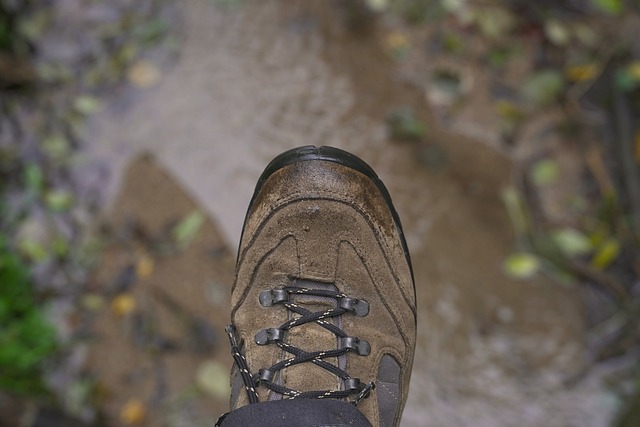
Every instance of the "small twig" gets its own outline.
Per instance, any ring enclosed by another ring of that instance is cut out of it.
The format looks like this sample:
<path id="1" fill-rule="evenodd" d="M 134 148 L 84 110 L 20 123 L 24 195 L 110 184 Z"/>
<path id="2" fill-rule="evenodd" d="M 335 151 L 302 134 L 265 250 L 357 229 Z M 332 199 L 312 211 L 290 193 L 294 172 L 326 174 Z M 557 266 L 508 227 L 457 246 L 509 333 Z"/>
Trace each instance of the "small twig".
<path id="1" fill-rule="evenodd" d="M 640 232 L 640 171 L 635 162 L 634 141 L 633 142 L 634 127 L 632 123 L 632 119 L 627 100 L 624 94 L 614 86 L 613 88 L 614 94 L 614 110 L 615 122 L 619 146 L 619 156 L 622 167 L 622 171 L 630 204 L 631 213 L 630 211 L 631 222 L 635 236 Z"/>
<path id="2" fill-rule="evenodd" d="M 586 265 L 574 262 L 567 265 L 568 269 L 579 278 L 596 283 L 607 289 L 617 298 L 622 301 L 626 300 L 630 296 L 626 288 L 612 276 L 600 271 L 598 271 Z"/>
<path id="3" fill-rule="evenodd" d="M 585 158 L 587 166 L 596 180 L 600 189 L 601 195 L 615 194 L 615 186 L 611 177 L 604 163 L 601 152 L 597 146 L 591 146 L 586 153 Z"/>

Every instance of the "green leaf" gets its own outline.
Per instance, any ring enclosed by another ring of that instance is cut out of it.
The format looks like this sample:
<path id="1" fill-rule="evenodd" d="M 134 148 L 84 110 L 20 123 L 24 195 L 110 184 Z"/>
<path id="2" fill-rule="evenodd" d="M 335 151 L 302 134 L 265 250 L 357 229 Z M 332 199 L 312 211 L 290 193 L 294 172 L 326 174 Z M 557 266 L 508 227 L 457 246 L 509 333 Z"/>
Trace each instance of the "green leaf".
<path id="1" fill-rule="evenodd" d="M 509 276 L 520 279 L 524 279 L 532 277 L 540 268 L 540 261 L 535 255 L 528 253 L 514 253 L 506 259 L 503 265 L 504 270 Z"/>
<path id="2" fill-rule="evenodd" d="M 31 260 L 35 262 L 39 262 L 45 260 L 48 256 L 48 252 L 44 246 L 39 242 L 34 240 L 26 239 L 18 242 L 18 248 L 19 252 Z"/>
<path id="3" fill-rule="evenodd" d="M 38 41 L 41 37 L 47 26 L 50 19 L 50 12 L 42 10 L 38 12 L 26 19 L 20 20 L 17 29 L 18 33 L 22 36 L 31 41 Z"/>
<path id="4" fill-rule="evenodd" d="M 629 68 L 624 68 L 616 71 L 615 76 L 615 83 L 618 88 L 624 92 L 630 92 L 636 89 L 640 84 L 640 80 L 633 74 Z"/>
<path id="5" fill-rule="evenodd" d="M 475 11 L 475 21 L 479 28 L 481 33 L 486 37 L 490 39 L 498 39 L 504 36 L 506 36 L 512 31 L 515 26 L 517 21 L 513 14 L 505 8 L 497 7 L 486 7 Z"/>
<path id="6" fill-rule="evenodd" d="M 610 238 L 597 248 L 597 250 L 591 261 L 591 265 L 595 268 L 601 270 L 606 268 L 615 261 L 620 253 L 621 247 L 619 241 L 612 238 Z"/>
<path id="7" fill-rule="evenodd" d="M 60 160 L 68 156 L 71 150 L 69 141 L 63 135 L 58 134 L 45 137 L 42 141 L 42 148 L 48 155 L 54 159 Z"/>
<path id="8" fill-rule="evenodd" d="M 58 212 L 63 212 L 68 210 L 72 206 L 74 202 L 74 198 L 72 194 L 67 191 L 61 190 L 52 190 L 47 193 L 45 197 L 45 201 L 47 206 L 51 211 Z"/>
<path id="9" fill-rule="evenodd" d="M 609 15 L 615 16 L 620 15 L 623 9 L 623 0 L 590 0 L 594 7 L 605 13 Z"/>
<path id="10" fill-rule="evenodd" d="M 69 242 L 65 239 L 61 237 L 57 237 L 52 241 L 51 246 L 51 251 L 57 256 L 62 258 L 68 255 L 70 250 L 69 246 Z"/>
<path id="11" fill-rule="evenodd" d="M 389 0 L 366 0 L 366 2 L 370 9 L 376 12 L 381 12 L 385 10 L 389 7 Z"/>
<path id="12" fill-rule="evenodd" d="M 517 235 L 526 235 L 529 231 L 530 227 L 530 223 L 525 204 L 523 198 L 519 192 L 515 187 L 509 187 L 502 190 L 501 197 L 514 228 Z"/>
<path id="13" fill-rule="evenodd" d="M 457 34 L 453 33 L 448 33 L 443 36 L 442 44 L 445 50 L 449 53 L 456 54 L 461 53 L 464 49 L 465 43 L 462 37 Z"/>
<path id="14" fill-rule="evenodd" d="M 547 105 L 557 100 L 559 95 L 563 90 L 565 86 L 565 82 L 561 73 L 557 70 L 553 70 L 549 69 L 535 73 L 526 80 L 523 86 L 523 94 L 526 99 L 540 106 Z"/>
<path id="15" fill-rule="evenodd" d="M 102 110 L 103 106 L 102 102 L 98 98 L 91 96 L 85 95 L 77 97 L 74 101 L 74 106 L 75 110 L 84 115 L 90 115 L 98 112 Z"/>
<path id="16" fill-rule="evenodd" d="M 173 238 L 179 246 L 184 247 L 190 243 L 195 237 L 204 222 L 205 217 L 200 211 L 194 211 L 183 219 L 173 228 L 172 233 Z"/>
<path id="17" fill-rule="evenodd" d="M 32 163 L 28 163 L 25 167 L 24 173 L 26 186 L 32 193 L 37 194 L 41 193 L 44 185 L 44 181 L 43 174 L 41 169 L 38 164 Z"/>
<path id="18" fill-rule="evenodd" d="M 558 164 L 554 161 L 549 159 L 545 159 L 538 162 L 534 165 L 531 171 L 531 178 L 534 183 L 538 186 L 543 186 L 551 184 L 557 181 L 560 174 L 560 169 Z"/>
<path id="19" fill-rule="evenodd" d="M 564 23 L 560 21 L 555 19 L 551 19 L 545 23 L 544 30 L 546 36 L 549 41 L 555 45 L 560 46 L 564 46 L 568 44 L 570 40 L 571 36 L 570 30 Z"/>
<path id="20" fill-rule="evenodd" d="M 196 383 L 199 389 L 205 392 L 215 398 L 223 399 L 228 397 L 229 393 L 228 368 L 215 360 L 208 360 L 201 364 L 196 375 Z"/>
<path id="21" fill-rule="evenodd" d="M 552 233 L 552 239 L 558 246 L 563 253 L 568 257 L 573 257 L 587 254 L 592 251 L 592 246 L 589 238 L 579 231 L 571 228 L 567 228 L 558 230 Z"/>

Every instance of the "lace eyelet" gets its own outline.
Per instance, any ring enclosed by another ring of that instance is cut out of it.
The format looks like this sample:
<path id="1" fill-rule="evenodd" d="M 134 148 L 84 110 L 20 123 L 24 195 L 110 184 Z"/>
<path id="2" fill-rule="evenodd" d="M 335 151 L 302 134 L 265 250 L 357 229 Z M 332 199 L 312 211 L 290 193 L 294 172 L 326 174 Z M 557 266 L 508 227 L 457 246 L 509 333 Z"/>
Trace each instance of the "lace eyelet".
<path id="1" fill-rule="evenodd" d="M 269 329 L 264 329 L 258 332 L 255 336 L 255 340 L 256 344 L 261 345 L 265 345 L 269 344 L 273 342 L 278 342 L 284 340 L 284 331 L 280 329 L 276 328 L 267 328 Z"/>
<path id="2" fill-rule="evenodd" d="M 255 378 L 256 383 L 265 382 L 270 382 L 273 380 L 275 373 L 272 371 L 268 369 L 260 369 L 256 377 Z"/>
<path id="3" fill-rule="evenodd" d="M 363 317 L 369 314 L 369 305 L 367 301 L 354 298 L 344 297 L 339 300 L 338 306 L 352 313 L 358 317 Z"/>
<path id="4" fill-rule="evenodd" d="M 342 348 L 346 348 L 351 351 L 357 351 L 358 355 L 365 356 L 369 355 L 371 351 L 370 344 L 365 340 L 361 340 L 355 337 L 345 337 L 341 339 Z"/>
<path id="5" fill-rule="evenodd" d="M 289 301 L 289 296 L 288 292 L 282 289 L 273 289 L 269 290 L 261 291 L 259 298 L 260 304 L 264 307 L 268 307 L 272 306 L 276 304 L 287 302 Z"/>
<path id="6" fill-rule="evenodd" d="M 345 390 L 354 391 L 359 391 L 363 389 L 363 385 L 359 379 L 357 378 L 349 378 L 343 381 L 344 387 Z"/>

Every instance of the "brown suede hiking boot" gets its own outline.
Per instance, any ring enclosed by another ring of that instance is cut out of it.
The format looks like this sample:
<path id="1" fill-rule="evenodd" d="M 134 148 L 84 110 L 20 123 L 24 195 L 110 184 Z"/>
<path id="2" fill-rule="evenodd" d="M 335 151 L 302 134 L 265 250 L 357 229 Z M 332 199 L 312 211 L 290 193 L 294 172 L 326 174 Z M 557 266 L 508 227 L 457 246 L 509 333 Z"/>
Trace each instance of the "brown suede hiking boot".
<path id="1" fill-rule="evenodd" d="M 231 410 L 253 403 L 292 398 L 337 399 L 354 403 L 373 426 L 397 426 L 406 401 L 415 347 L 416 331 L 415 291 L 410 260 L 400 223 L 387 191 L 372 169 L 359 158 L 337 148 L 308 146 L 287 151 L 271 162 L 260 177 L 246 217 L 237 260 L 236 277 L 232 292 L 232 324 L 227 329 L 232 345 L 233 357 Z"/>

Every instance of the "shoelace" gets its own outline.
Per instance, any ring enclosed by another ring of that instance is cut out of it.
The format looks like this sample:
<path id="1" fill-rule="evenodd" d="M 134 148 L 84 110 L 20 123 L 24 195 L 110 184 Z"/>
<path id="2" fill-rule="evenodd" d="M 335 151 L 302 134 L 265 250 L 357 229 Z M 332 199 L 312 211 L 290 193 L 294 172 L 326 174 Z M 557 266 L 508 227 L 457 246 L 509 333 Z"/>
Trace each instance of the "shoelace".
<path id="1" fill-rule="evenodd" d="M 233 358 L 239 369 L 250 403 L 258 403 L 257 386 L 263 385 L 271 390 L 288 398 L 313 398 L 322 399 L 326 398 L 343 399 L 356 395 L 351 403 L 356 405 L 376 387 L 373 382 L 363 383 L 357 378 L 352 378 L 343 370 L 323 359 L 341 356 L 353 351 L 362 356 L 367 356 L 371 350 L 368 342 L 348 335 L 341 329 L 327 320 L 345 314 L 352 314 L 359 317 L 366 316 L 370 310 L 367 301 L 348 297 L 344 294 L 323 290 L 292 286 L 282 288 L 263 291 L 260 295 L 260 304 L 266 307 L 281 304 L 299 316 L 288 321 L 277 328 L 263 329 L 256 334 L 255 340 L 258 345 L 277 344 L 282 350 L 294 356 L 279 362 L 267 369 L 260 369 L 257 374 L 252 375 L 245 357 L 241 353 L 237 331 L 233 325 L 227 326 L 226 331 L 230 341 Z M 276 372 L 291 366 L 306 362 L 314 363 L 340 378 L 343 383 L 343 390 L 298 391 L 273 382 Z M 316 323 L 336 335 L 340 346 L 336 349 L 312 352 L 307 352 L 286 342 L 286 331 L 309 323 Z M 291 295 L 303 295 L 336 299 L 336 307 L 314 313 L 291 300 Z"/>

